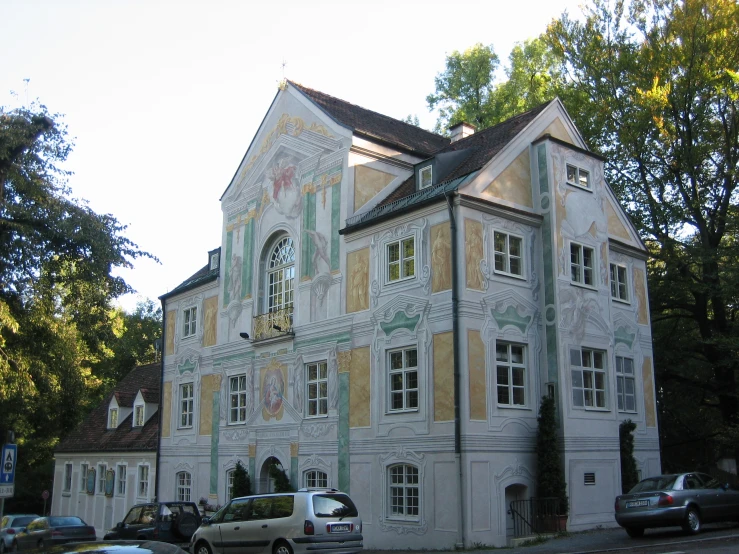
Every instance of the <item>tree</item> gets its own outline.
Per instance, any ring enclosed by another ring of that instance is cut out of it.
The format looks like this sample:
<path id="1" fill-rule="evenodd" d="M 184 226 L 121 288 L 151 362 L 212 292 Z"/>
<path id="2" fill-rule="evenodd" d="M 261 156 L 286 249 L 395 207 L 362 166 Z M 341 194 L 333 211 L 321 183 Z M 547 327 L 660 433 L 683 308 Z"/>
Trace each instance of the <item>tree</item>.
<path id="1" fill-rule="evenodd" d="M 566 481 L 561 457 L 558 444 L 558 434 L 555 403 L 554 398 L 550 396 L 544 396 L 541 401 L 539 413 L 537 420 L 538 424 L 536 448 L 537 460 L 537 496 L 544 498 L 557 498 L 559 502 L 559 510 L 561 515 L 568 515 L 569 506 L 568 497 L 566 493 Z"/>
<path id="2" fill-rule="evenodd" d="M 113 355 L 112 359 L 107 366 L 109 370 L 105 376 L 112 384 L 117 383 L 135 366 L 156 362 L 159 359 L 156 346 L 157 342 L 162 336 L 162 309 L 149 298 L 138 302 L 133 313 L 127 313 L 120 309 L 116 309 L 113 323 L 116 340 L 112 342 L 111 348 Z"/>
<path id="3" fill-rule="evenodd" d="M 239 459 L 237 462 L 233 477 L 233 487 L 232 496 L 233 498 L 245 496 L 249 496 L 252 494 L 250 478 L 246 469 Z"/>
<path id="4" fill-rule="evenodd" d="M 649 267 L 650 298 L 662 429 L 675 439 L 712 442 L 712 435 L 724 436 L 735 430 L 738 420 L 739 329 L 736 324 L 739 279 L 737 189 L 739 114 L 739 6 L 732 0 L 595 0 L 579 22 L 564 15 L 548 28 L 547 39 L 562 61 L 571 83 L 570 96 L 563 99 L 581 131 L 595 150 L 607 157 L 606 176 L 638 228 L 653 257 Z M 691 451 L 709 452 L 711 460 L 721 454 L 708 448 L 681 448 L 681 455 Z M 663 433 L 663 447 L 670 447 Z"/>
<path id="5" fill-rule="evenodd" d="M 619 427 L 620 449 L 621 477 L 622 493 L 627 493 L 639 482 L 636 461 L 634 457 L 634 438 L 633 433 L 636 428 L 636 424 L 629 419 L 620 423 Z"/>
<path id="6" fill-rule="evenodd" d="M 275 488 L 275 492 L 293 492 L 295 489 L 291 484 L 288 476 L 285 470 L 277 463 L 273 463 L 269 468 L 270 477 L 274 480 Z"/>
<path id="7" fill-rule="evenodd" d="M 420 127 L 420 122 L 418 116 L 419 115 L 416 115 L 409 114 L 404 118 L 400 120 L 404 122 L 415 126 Z"/>

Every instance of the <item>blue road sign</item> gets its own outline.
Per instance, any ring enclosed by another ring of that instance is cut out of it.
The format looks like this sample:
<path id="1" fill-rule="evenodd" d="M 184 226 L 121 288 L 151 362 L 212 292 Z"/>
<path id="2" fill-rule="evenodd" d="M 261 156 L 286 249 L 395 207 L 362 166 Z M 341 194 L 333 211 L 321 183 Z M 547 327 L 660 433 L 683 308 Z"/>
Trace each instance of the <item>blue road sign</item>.
<path id="1" fill-rule="evenodd" d="M 17 445 L 13 444 L 7 444 L 2 447 L 2 458 L 0 458 L 0 485 L 10 485 L 14 484 L 14 480 L 17 452 Z"/>

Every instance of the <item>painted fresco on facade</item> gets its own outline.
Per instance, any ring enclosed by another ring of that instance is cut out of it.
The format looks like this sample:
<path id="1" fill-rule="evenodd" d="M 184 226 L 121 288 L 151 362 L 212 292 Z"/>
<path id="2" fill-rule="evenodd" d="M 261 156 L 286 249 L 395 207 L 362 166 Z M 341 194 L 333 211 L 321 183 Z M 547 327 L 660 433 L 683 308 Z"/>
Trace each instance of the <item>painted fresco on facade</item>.
<path id="1" fill-rule="evenodd" d="M 260 389 L 262 393 L 261 399 L 264 419 L 267 421 L 274 418 L 278 421 L 282 419 L 283 411 L 283 403 L 287 398 L 286 381 L 285 372 L 286 368 L 273 359 L 268 366 L 262 370 L 261 383 Z"/>

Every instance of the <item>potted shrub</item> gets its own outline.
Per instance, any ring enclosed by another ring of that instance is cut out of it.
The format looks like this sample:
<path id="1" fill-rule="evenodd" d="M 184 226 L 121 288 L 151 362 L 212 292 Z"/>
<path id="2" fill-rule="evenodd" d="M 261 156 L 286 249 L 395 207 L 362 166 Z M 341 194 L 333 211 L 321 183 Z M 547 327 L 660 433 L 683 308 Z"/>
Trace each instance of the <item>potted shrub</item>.
<path id="1" fill-rule="evenodd" d="M 553 531 L 565 531 L 569 506 L 566 490 L 566 481 L 558 445 L 558 435 L 555 402 L 553 397 L 543 396 L 541 402 L 538 421 L 536 450 L 537 460 L 537 498 L 542 499 L 547 498 L 556 500 L 557 506 L 554 513 L 545 513 L 542 522 L 542 530 Z"/>

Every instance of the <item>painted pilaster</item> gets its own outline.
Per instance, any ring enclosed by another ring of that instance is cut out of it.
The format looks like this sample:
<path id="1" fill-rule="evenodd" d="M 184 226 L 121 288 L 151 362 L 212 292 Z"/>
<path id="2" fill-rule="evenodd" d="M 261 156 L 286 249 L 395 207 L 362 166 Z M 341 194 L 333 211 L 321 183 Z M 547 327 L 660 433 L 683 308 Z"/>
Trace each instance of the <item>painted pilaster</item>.
<path id="1" fill-rule="evenodd" d="M 242 281 L 241 286 L 242 296 L 248 297 L 252 295 L 253 263 L 253 254 L 254 218 L 250 218 L 246 223 L 244 229 L 243 259 L 242 266 Z"/>
<path id="2" fill-rule="evenodd" d="M 315 192 L 306 192 L 304 197 L 303 224 L 302 250 L 301 263 L 301 279 L 311 279 L 313 276 L 313 265 L 312 260 L 315 250 L 315 245 L 312 238 L 306 231 L 315 231 L 316 227 L 316 196 Z"/>
<path id="3" fill-rule="evenodd" d="M 233 245 L 233 231 L 228 231 L 226 238 L 226 246 L 225 257 L 223 258 L 221 263 L 225 263 L 225 274 L 224 283 L 229 283 L 230 277 L 230 268 Z M 224 286 L 224 294 L 223 296 L 224 300 L 223 307 L 227 307 L 230 301 L 228 286 Z"/>
<path id="4" fill-rule="evenodd" d="M 332 273 L 340 269 L 340 238 L 339 231 L 341 227 L 341 188 L 340 184 L 332 187 L 331 192 L 332 203 L 331 210 L 332 233 L 331 234 L 331 269 Z"/>
<path id="5" fill-rule="evenodd" d="M 350 493 L 350 463 L 349 440 L 349 414 L 350 396 L 349 392 L 350 378 L 350 373 L 339 371 L 338 390 L 339 393 L 338 402 L 338 479 L 339 489 L 346 493 Z"/>
<path id="6" fill-rule="evenodd" d="M 217 495 L 218 489 L 218 457 L 219 445 L 220 403 L 220 391 L 214 391 L 212 403 L 211 442 L 210 465 L 210 480 L 209 495 Z"/>
<path id="7" fill-rule="evenodd" d="M 296 489 L 300 487 L 298 471 L 298 457 L 299 443 L 295 442 L 290 445 L 291 458 L 290 469 L 290 480 L 292 485 Z"/>
<path id="8" fill-rule="evenodd" d="M 256 486 L 256 444 L 248 444 L 248 456 L 249 454 L 248 463 L 248 470 L 252 484 L 252 488 Z"/>

